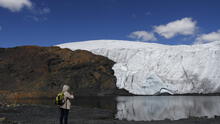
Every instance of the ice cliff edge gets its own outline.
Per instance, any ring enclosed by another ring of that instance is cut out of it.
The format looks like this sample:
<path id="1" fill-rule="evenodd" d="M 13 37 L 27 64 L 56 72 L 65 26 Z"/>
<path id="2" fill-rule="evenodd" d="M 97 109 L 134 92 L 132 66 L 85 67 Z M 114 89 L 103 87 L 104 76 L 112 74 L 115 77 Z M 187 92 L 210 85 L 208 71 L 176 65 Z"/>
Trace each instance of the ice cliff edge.
<path id="1" fill-rule="evenodd" d="M 75 42 L 56 45 L 62 48 L 68 48 L 72 50 L 82 49 L 90 51 L 96 54 L 106 56 L 117 63 L 113 66 L 113 69 L 117 78 L 117 82 L 116 84 L 118 88 L 127 90 L 131 93 L 139 95 L 153 95 L 159 92 L 168 92 L 171 94 L 201 93 L 205 94 L 208 93 L 220 93 L 220 41 L 218 41 L 206 44 L 190 45 L 165 45 L 152 43 L 134 42 L 130 41 L 110 40 L 92 40 L 94 41 Z"/>

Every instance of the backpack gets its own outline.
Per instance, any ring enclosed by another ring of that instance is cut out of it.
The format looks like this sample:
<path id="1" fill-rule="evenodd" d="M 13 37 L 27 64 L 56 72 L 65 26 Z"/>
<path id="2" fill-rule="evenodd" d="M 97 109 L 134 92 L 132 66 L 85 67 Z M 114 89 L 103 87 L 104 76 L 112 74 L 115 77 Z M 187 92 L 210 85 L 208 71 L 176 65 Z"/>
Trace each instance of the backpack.
<path id="1" fill-rule="evenodd" d="M 58 93 L 55 100 L 55 104 L 60 106 L 64 105 L 65 101 L 64 96 L 64 92 L 59 92 L 61 93 Z"/>

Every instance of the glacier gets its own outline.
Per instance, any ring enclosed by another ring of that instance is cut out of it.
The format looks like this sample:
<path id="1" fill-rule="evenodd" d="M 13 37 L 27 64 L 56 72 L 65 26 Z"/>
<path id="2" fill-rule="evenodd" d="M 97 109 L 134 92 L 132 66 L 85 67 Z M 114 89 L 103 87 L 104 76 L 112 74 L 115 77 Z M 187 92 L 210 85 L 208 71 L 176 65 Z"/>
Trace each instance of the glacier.
<path id="1" fill-rule="evenodd" d="M 86 50 L 90 51 L 95 54 L 105 56 L 117 63 L 113 66 L 114 74 L 117 79 L 116 86 L 120 89 L 124 89 L 128 91 L 133 94 L 140 95 L 153 95 L 162 93 L 177 94 L 200 93 L 200 94 L 215 93 L 220 93 L 220 41 L 217 41 L 205 44 L 185 45 L 166 45 L 154 43 L 150 43 L 134 41 L 112 40 L 90 40 L 92 41 L 73 42 L 55 45 L 64 48 L 68 48 L 72 50 L 78 50 L 76 49 Z"/>

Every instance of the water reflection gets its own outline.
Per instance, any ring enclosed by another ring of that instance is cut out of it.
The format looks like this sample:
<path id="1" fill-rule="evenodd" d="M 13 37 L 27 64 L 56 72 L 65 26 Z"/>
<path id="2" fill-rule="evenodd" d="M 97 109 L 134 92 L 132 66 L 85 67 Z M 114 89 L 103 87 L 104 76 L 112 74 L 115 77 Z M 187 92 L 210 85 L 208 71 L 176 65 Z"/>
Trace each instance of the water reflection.
<path id="1" fill-rule="evenodd" d="M 117 102 L 117 114 L 115 115 L 118 119 L 122 120 L 122 119 L 138 121 L 160 120 L 168 119 L 175 120 L 192 117 L 201 117 L 206 116 L 210 118 L 214 117 L 216 115 L 220 116 L 220 96 L 151 96 L 153 97 L 145 96 L 131 96 L 127 97 L 118 97 L 116 98 Z"/>

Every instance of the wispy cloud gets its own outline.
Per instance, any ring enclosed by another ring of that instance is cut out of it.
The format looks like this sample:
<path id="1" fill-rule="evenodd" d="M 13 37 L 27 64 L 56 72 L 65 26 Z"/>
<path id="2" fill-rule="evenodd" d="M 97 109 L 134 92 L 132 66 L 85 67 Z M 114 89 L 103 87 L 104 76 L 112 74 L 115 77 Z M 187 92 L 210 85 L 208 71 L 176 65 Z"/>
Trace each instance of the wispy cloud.
<path id="1" fill-rule="evenodd" d="M 49 14 L 51 12 L 50 8 L 46 7 L 39 7 L 35 6 L 31 11 L 32 13 L 38 15 L 42 15 Z"/>
<path id="2" fill-rule="evenodd" d="M 145 31 L 134 31 L 136 32 L 132 32 L 129 36 L 129 38 L 131 38 L 142 41 L 156 41 L 157 39 L 154 35 L 153 33 Z"/>
<path id="3" fill-rule="evenodd" d="M 182 19 L 170 22 L 164 25 L 154 26 L 154 31 L 160 35 L 166 38 L 167 39 L 169 39 L 177 35 L 191 35 L 195 34 L 197 28 L 196 25 L 198 23 L 191 18 L 182 18 Z"/>
<path id="4" fill-rule="evenodd" d="M 47 15 L 51 12 L 50 8 L 46 7 L 44 7 L 34 6 L 32 10 L 31 9 L 31 14 L 26 16 L 27 17 L 25 17 L 28 21 L 29 19 L 35 21 L 36 22 L 40 22 L 48 20 L 47 19 Z"/>
<path id="5" fill-rule="evenodd" d="M 11 11 L 12 12 L 18 12 L 22 10 L 24 8 L 28 8 L 29 12 L 29 14 L 24 16 L 26 20 L 32 20 L 36 22 L 44 21 L 47 20 L 47 16 L 45 16 L 51 12 L 50 8 L 47 7 L 42 5 L 38 5 L 32 2 L 30 1 L 32 0 L 0 0 L 0 7 L 5 8 Z"/>
<path id="6" fill-rule="evenodd" d="M 29 0 L 0 0 L 0 7 L 8 9 L 13 12 L 17 12 L 21 10 L 22 8 L 26 7 L 30 9 L 31 7 L 32 9 L 32 5 L 33 5 L 31 1 Z"/>
<path id="7" fill-rule="evenodd" d="M 220 41 L 220 30 L 217 30 L 219 31 L 208 33 L 209 34 L 204 34 L 200 35 L 196 38 L 196 42 L 194 43 L 198 44 L 211 42 L 216 41 Z"/>
<path id="8" fill-rule="evenodd" d="M 150 16 L 152 13 L 149 11 L 145 13 L 145 16 Z"/>
<path id="9" fill-rule="evenodd" d="M 36 22 L 43 22 L 48 20 L 49 19 L 45 16 L 40 16 L 32 15 L 28 15 L 30 16 L 26 16 L 25 19 L 29 21 L 32 20 Z"/>

